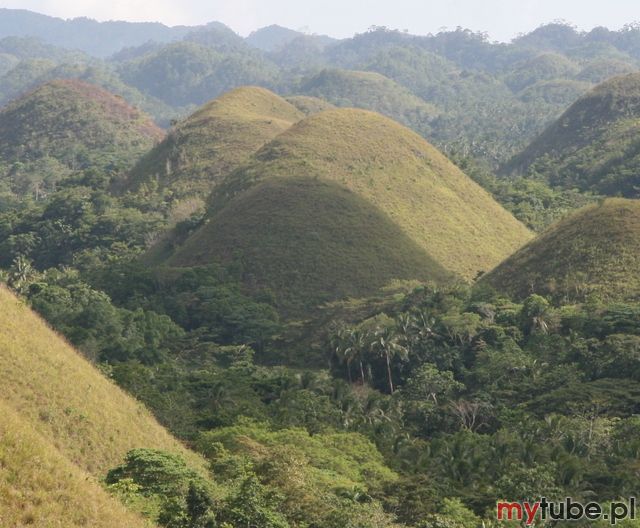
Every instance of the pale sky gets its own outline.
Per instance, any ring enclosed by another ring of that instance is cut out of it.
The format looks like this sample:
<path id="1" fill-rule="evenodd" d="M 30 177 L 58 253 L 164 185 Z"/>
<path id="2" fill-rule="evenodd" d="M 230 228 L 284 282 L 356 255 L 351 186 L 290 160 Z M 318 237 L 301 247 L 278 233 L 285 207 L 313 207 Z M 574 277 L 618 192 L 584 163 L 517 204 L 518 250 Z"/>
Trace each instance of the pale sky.
<path id="1" fill-rule="evenodd" d="M 255 29 L 272 24 L 276 24 L 313 33 L 327 34 L 337 37 L 346 37 L 365 30 L 372 25 L 384 25 L 394 29 L 406 29 L 415 34 L 425 34 L 445 28 L 453 29 L 457 26 L 488 32 L 492 39 L 506 41 L 520 33 L 529 31 L 546 22 L 562 19 L 582 29 L 590 29 L 598 25 L 618 29 L 627 23 L 640 20 L 640 0 L 310 0 L 28 0 L 8 1 L 0 0 L 0 7 L 27 9 L 64 18 L 84 16 L 101 20 L 156 21 L 169 25 L 196 25 L 215 20 L 225 23 L 243 36 Z"/>

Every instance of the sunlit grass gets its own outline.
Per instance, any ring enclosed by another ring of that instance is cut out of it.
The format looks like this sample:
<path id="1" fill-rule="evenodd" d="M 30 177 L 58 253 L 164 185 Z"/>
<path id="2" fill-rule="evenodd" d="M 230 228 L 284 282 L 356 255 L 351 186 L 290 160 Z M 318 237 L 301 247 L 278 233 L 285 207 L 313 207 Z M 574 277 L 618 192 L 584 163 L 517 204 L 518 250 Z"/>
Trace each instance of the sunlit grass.
<path id="1" fill-rule="evenodd" d="M 52 437 L 39 435 L 32 426 L 5 403 L 0 402 L 0 523 L 3 528 L 19 527 L 66 528 L 76 527 L 109 528 L 120 527 L 140 528 L 150 526 L 148 522 L 127 511 L 124 506 L 106 492 L 96 479 L 72 463 L 51 444 Z"/>
<path id="2" fill-rule="evenodd" d="M 212 197 L 209 221 L 169 260 L 171 265 L 191 266 L 218 260 L 235 263 L 242 271 L 253 289 L 268 288 L 285 304 L 309 304 L 350 296 L 367 296 L 394 279 L 444 280 L 445 270 L 469 280 L 490 269 L 530 239 L 531 233 L 452 163 L 417 134 L 378 114 L 361 110 L 345 109 L 317 113 L 299 122 L 261 149 L 250 164 L 227 177 Z"/>
<path id="3" fill-rule="evenodd" d="M 588 206 L 555 224 L 500 265 L 481 280 L 481 284 L 489 284 L 502 291 L 521 298 L 532 293 L 544 294 L 558 300 L 583 300 L 594 295 L 605 300 L 636 299 L 640 296 L 640 202 L 634 200 L 611 198 L 601 204 Z"/>
<path id="4" fill-rule="evenodd" d="M 110 468 L 120 463 L 128 450 L 138 447 L 158 448 L 180 453 L 194 465 L 202 466 L 201 459 L 186 449 L 161 426 L 144 407 L 111 382 L 53 331 L 21 301 L 0 285 L 0 373 L 1 387 L 0 402 L 14 410 L 22 419 L 73 464 L 99 478 Z"/>

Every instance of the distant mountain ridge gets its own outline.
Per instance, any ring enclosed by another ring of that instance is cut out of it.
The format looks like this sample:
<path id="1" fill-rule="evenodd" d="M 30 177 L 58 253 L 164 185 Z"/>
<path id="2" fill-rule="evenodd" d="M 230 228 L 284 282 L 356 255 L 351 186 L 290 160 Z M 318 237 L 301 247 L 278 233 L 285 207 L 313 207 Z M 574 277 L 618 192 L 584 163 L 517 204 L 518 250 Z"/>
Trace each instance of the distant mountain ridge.
<path id="1" fill-rule="evenodd" d="M 326 46 L 338 40 L 325 35 L 310 35 L 274 24 L 257 30 L 253 32 L 245 39 L 247 43 L 254 47 L 267 52 L 274 52 L 278 51 L 288 44 L 292 43 L 301 37 L 307 37 L 312 39 L 322 47 Z"/>
<path id="2" fill-rule="evenodd" d="M 193 26 L 170 26 L 157 22 L 99 21 L 85 17 L 67 19 L 46 15 L 23 9 L 0 8 L 0 39 L 6 37 L 38 37 L 51 44 L 72 50 L 80 50 L 93 56 L 106 58 L 126 48 L 137 47 L 150 42 L 165 44 L 181 40 L 194 34 L 200 37 L 208 31 L 226 32 L 237 36 L 238 41 L 246 40 L 248 45 L 264 51 L 275 51 L 305 33 L 274 25 L 259 29 L 244 39 L 222 23 L 214 21 Z M 327 36 L 312 36 L 325 45 L 337 40 Z"/>
<path id="3" fill-rule="evenodd" d="M 491 42 L 486 34 L 461 28 L 427 35 L 416 35 L 380 26 L 341 40 L 274 25 L 258 29 L 245 38 L 218 21 L 200 25 L 170 27 L 156 23 L 98 22 L 84 18 L 65 20 L 25 10 L 0 10 L 0 103 L 5 103 L 39 83 L 57 77 L 81 77 L 126 97 L 130 103 L 147 111 L 163 126 L 192 112 L 198 106 L 229 90 L 246 85 L 262 86 L 282 96 L 317 95 L 343 106 L 362 107 L 397 118 L 446 152 L 462 152 L 497 168 L 528 145 L 574 101 L 610 76 L 636 72 L 640 66 L 640 27 L 631 24 L 615 32 L 602 27 L 583 32 L 563 23 L 546 24 L 508 43 Z M 425 104 L 440 110 L 436 116 L 413 110 Z M 321 86 L 311 86 L 315 93 L 304 92 L 309 79 L 321 80 Z M 386 82 L 371 77 L 364 84 L 362 75 L 386 75 Z M 400 103 L 414 107 L 391 112 L 389 108 Z M 409 102 L 410 98 L 422 99 L 422 103 Z"/>
<path id="4" fill-rule="evenodd" d="M 77 49 L 98 57 L 106 57 L 126 47 L 141 45 L 150 40 L 164 43 L 181 39 L 194 29 L 186 26 L 168 27 L 163 24 L 149 22 L 139 23 L 119 21 L 99 22 L 85 17 L 67 20 L 20 9 L 11 9 L 1 8 L 0 13 L 0 38 L 8 36 L 39 36 L 49 43 L 70 49 Z"/>

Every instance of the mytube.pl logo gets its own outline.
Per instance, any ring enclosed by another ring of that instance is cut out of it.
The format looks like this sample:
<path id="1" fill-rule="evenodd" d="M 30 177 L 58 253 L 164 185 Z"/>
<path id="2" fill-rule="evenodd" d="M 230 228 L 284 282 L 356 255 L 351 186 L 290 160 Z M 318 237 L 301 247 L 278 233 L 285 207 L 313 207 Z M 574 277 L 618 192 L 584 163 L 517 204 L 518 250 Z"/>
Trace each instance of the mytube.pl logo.
<path id="1" fill-rule="evenodd" d="M 498 521 L 509 520 L 523 522 L 528 526 L 533 524 L 537 521 L 558 521 L 601 520 L 608 521 L 613 526 L 619 521 L 627 519 L 636 520 L 636 498 L 632 497 L 625 501 L 613 502 L 602 505 L 596 502 L 590 502 L 585 504 L 575 501 L 569 497 L 561 501 L 552 501 L 542 497 L 539 501 L 531 502 L 526 501 L 521 503 L 501 501 L 497 502 L 497 509 L 496 513 Z"/>

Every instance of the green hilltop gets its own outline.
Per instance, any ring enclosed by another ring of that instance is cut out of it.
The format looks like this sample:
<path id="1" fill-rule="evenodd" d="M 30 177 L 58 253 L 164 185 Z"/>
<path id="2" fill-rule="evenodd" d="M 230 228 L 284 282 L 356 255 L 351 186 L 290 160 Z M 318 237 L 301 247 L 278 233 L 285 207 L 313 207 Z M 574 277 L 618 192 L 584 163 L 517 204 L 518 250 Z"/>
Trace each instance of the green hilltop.
<path id="1" fill-rule="evenodd" d="M 516 156 L 503 168 L 503 172 L 524 174 L 533 173 L 546 177 L 552 185 L 615 196 L 638 197 L 640 184 L 638 173 L 640 166 L 640 74 L 635 73 L 611 79 L 601 84 L 579 99 L 556 121 L 548 128 L 522 152 Z"/>
<path id="2" fill-rule="evenodd" d="M 595 83 L 600 83 L 614 77 L 621 76 L 633 73 L 638 70 L 629 62 L 613 58 L 605 59 L 595 60 L 587 64 L 580 72 L 577 77 L 580 80 Z"/>
<path id="3" fill-rule="evenodd" d="M 640 296 L 640 202 L 628 199 L 610 198 L 599 204 L 585 207 L 557 223 L 518 251 L 481 279 L 479 284 L 492 286 L 497 290 L 519 298 L 535 293 L 559 300 L 583 300 L 590 296 L 595 295 L 605 300 L 637 300 Z"/>
<path id="4" fill-rule="evenodd" d="M 0 188 L 4 187 L 16 194 L 35 193 L 55 186 L 55 182 L 76 171 L 91 168 L 113 172 L 126 169 L 163 137 L 164 133 L 149 117 L 129 105 L 120 97 L 114 95 L 97 86 L 77 80 L 57 80 L 46 83 L 0 110 Z"/>
<path id="5" fill-rule="evenodd" d="M 326 100 L 340 107 L 355 107 L 378 112 L 406 125 L 422 133 L 427 133 L 429 129 L 429 124 L 440 112 L 431 104 L 426 102 L 403 86 L 379 73 L 374 72 L 333 69 L 326 69 L 301 83 L 300 92 L 305 95 L 318 97 Z"/>
<path id="6" fill-rule="evenodd" d="M 302 118 L 304 114 L 293 105 L 266 89 L 257 87 L 242 87 L 231 91 L 206 104 L 190 116 L 171 129 L 164 140 L 142 159 L 132 171 L 127 186 L 131 190 L 137 190 L 143 185 L 156 185 L 171 192 L 175 198 L 206 198 L 216 184 L 227 174 L 248 160 L 250 156 L 267 142 Z"/>
<path id="7" fill-rule="evenodd" d="M 379 114 L 357 109 L 336 109 L 315 114 L 299 122 L 258 151 L 251 162 L 228 177 L 211 196 L 209 213 L 203 224 L 167 262 L 172 266 L 197 266 L 216 261 L 233 264 L 242 270 L 245 283 L 250 290 L 273 292 L 281 309 L 308 307 L 333 299 L 371 294 L 394 279 L 447 280 L 454 274 L 470 281 L 480 272 L 491 268 L 532 237 L 530 232 L 438 151 L 417 134 Z"/>
<path id="8" fill-rule="evenodd" d="M 566 78 L 570 78 L 578 74 L 580 70 L 579 66 L 564 56 L 554 53 L 543 53 L 520 63 L 514 66 L 514 70 L 505 77 L 505 82 L 513 91 L 518 92 L 529 86 L 541 81 Z"/>

